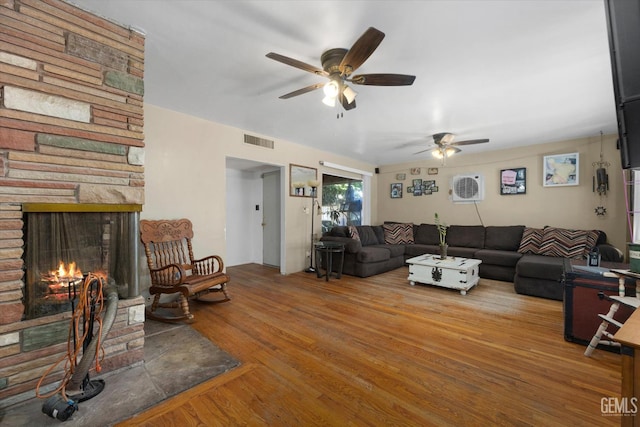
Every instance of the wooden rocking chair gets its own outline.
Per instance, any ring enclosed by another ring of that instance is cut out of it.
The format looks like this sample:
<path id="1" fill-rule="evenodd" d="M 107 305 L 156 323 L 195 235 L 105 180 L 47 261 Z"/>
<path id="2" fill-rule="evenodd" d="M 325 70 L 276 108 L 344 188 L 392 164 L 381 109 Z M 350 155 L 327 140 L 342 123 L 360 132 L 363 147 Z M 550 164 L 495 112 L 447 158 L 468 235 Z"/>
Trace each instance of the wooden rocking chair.
<path id="1" fill-rule="evenodd" d="M 220 256 L 212 255 L 198 260 L 194 259 L 191 241 L 193 237 L 192 222 L 186 218 L 177 220 L 140 220 L 141 240 L 144 246 L 151 278 L 152 285 L 149 291 L 154 297 L 151 307 L 146 314 L 153 319 L 165 321 L 186 320 L 191 323 L 194 317 L 189 310 L 189 298 L 195 296 L 198 301 L 211 302 L 221 302 L 230 300 L 225 286 L 231 278 L 223 272 L 224 265 Z M 167 303 L 160 301 L 162 294 L 180 293 L 179 300 Z M 182 314 L 166 314 L 157 308 L 181 308 Z M 224 299 L 211 297 L 212 292 L 222 292 Z"/>

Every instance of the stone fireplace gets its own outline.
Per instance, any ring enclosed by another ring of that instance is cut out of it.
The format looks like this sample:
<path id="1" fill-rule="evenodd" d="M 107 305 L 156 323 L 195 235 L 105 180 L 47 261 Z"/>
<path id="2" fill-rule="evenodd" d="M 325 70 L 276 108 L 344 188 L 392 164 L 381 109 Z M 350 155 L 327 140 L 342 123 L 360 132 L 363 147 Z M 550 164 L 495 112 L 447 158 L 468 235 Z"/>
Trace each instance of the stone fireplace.
<path id="1" fill-rule="evenodd" d="M 32 234 L 47 232 L 33 218 L 56 214 L 97 216 L 79 243 L 83 251 L 92 253 L 90 259 L 82 259 L 86 271 L 102 268 L 111 271 L 111 278 L 120 289 L 117 317 L 104 345 L 103 373 L 143 362 L 145 300 L 137 290 L 138 264 L 136 260 L 137 224 L 144 199 L 144 117 L 143 113 L 144 35 L 59 0 L 0 0 L 0 184 L 0 408 L 33 396 L 38 382 L 48 367 L 65 353 L 71 314 L 61 298 L 57 307 L 33 306 L 47 297 L 36 294 L 45 265 L 35 264 L 29 249 L 44 247 L 51 257 L 69 257 L 74 250 Z M 58 382 L 64 374 L 60 366 L 45 379 L 44 385 Z M 117 243 L 125 222 L 132 226 Z M 60 239 L 60 229 L 55 228 L 49 239 Z M 122 262 L 132 264 L 122 270 Z"/>

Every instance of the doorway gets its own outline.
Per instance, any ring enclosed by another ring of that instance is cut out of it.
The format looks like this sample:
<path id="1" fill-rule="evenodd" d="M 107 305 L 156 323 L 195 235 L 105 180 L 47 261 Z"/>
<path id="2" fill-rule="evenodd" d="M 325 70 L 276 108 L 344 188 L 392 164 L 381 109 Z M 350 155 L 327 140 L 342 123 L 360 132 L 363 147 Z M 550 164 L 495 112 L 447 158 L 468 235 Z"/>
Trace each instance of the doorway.
<path id="1" fill-rule="evenodd" d="M 281 247 L 280 241 L 281 231 L 280 223 L 281 215 L 281 175 L 279 170 L 262 174 L 263 186 L 263 215 L 262 224 L 263 246 L 263 253 L 262 257 L 264 265 L 275 267 L 280 267 L 281 263 L 280 255 Z"/>
<path id="2" fill-rule="evenodd" d="M 283 186 L 284 166 L 275 165 L 236 158 L 227 157 L 226 162 L 226 254 L 225 265 L 234 266 L 252 263 L 274 266 L 284 274 L 285 256 L 283 252 L 284 229 L 282 225 L 284 220 L 283 197 L 285 193 Z M 263 223 L 267 224 L 266 237 Z"/>

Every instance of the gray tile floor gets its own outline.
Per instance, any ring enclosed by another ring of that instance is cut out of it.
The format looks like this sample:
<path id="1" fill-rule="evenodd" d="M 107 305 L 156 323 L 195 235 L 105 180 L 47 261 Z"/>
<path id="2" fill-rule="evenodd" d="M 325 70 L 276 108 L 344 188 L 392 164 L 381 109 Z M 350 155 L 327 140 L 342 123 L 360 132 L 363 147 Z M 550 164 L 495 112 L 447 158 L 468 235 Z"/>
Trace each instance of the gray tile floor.
<path id="1" fill-rule="evenodd" d="M 64 426 L 111 426 L 144 411 L 165 399 L 236 367 L 239 362 L 186 324 L 170 324 L 147 320 L 145 324 L 145 362 L 141 365 L 96 377 L 105 380 L 105 388 L 100 394 L 89 400 L 79 403 L 79 410 L 68 420 L 64 422 Z M 0 426 L 59 426 L 61 422 L 44 414 L 41 409 L 45 400 L 39 399 L 32 399 L 26 402 L 10 407 L 0 414 Z"/>

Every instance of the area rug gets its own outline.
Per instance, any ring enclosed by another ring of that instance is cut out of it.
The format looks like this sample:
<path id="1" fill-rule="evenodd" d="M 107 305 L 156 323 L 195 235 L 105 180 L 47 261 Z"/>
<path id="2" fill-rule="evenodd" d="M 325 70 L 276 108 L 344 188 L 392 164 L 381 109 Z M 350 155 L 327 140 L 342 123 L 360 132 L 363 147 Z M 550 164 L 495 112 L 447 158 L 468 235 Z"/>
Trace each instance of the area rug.
<path id="1" fill-rule="evenodd" d="M 124 369 L 97 377 L 105 380 L 105 389 L 97 396 L 79 404 L 79 410 L 68 420 L 64 422 L 64 426 L 111 426 L 136 415 L 168 398 L 239 366 L 240 362 L 224 351 L 186 324 L 170 324 L 147 320 L 145 324 L 145 362 L 138 366 Z M 44 414 L 42 410 L 43 399 L 32 399 L 9 408 L 0 414 L 0 424 L 11 426 L 59 426 L 61 422 Z"/>

